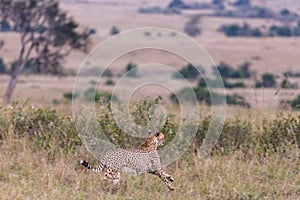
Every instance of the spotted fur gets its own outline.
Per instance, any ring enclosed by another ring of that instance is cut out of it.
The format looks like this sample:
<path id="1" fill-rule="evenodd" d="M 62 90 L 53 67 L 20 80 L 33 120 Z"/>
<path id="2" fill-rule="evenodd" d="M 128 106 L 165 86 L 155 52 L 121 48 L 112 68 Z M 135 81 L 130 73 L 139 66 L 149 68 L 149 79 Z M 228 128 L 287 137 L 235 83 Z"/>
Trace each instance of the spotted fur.
<path id="1" fill-rule="evenodd" d="M 171 190 L 175 190 L 169 183 L 175 181 L 171 175 L 165 173 L 162 169 L 159 157 L 157 150 L 157 146 L 163 144 L 164 140 L 164 136 L 162 133 L 158 133 L 153 136 L 146 139 L 140 147 L 132 149 L 118 149 L 106 152 L 103 157 L 98 167 L 93 167 L 87 162 L 83 160 L 80 161 L 80 164 L 87 168 L 92 170 L 95 172 L 101 172 L 106 167 L 105 175 L 105 179 L 109 179 L 113 180 L 113 185 L 119 188 L 120 180 L 120 171 L 130 172 L 138 175 L 147 172 L 158 176 L 167 186 Z"/>

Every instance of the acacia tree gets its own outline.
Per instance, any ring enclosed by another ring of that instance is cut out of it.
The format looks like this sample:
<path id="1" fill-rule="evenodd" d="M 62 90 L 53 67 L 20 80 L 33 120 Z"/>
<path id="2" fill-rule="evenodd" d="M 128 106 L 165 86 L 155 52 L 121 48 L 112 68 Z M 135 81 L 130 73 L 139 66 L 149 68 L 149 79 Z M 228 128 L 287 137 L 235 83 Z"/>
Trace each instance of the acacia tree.
<path id="1" fill-rule="evenodd" d="M 16 62 L 11 68 L 10 79 L 4 97 L 4 102 L 7 106 L 11 100 L 12 94 L 15 88 L 19 78 L 25 67 L 35 67 L 40 72 L 44 72 L 58 74 L 62 74 L 62 68 L 61 61 L 73 50 L 87 51 L 90 43 L 90 37 L 91 31 L 87 28 L 81 28 L 75 20 L 60 9 L 59 4 L 57 0 L 0 0 L 0 21 L 5 21 L 10 25 L 11 29 L 20 34 L 20 48 Z"/>

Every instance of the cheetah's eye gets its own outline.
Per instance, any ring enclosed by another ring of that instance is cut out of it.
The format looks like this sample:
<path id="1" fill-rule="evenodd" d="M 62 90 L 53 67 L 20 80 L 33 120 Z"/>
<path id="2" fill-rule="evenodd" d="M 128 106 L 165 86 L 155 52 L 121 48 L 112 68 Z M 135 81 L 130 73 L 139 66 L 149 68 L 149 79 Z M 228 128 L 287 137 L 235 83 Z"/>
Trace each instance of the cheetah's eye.
<path id="1" fill-rule="evenodd" d="M 155 136 L 158 137 L 160 135 L 159 131 L 158 134 L 157 132 Z"/>

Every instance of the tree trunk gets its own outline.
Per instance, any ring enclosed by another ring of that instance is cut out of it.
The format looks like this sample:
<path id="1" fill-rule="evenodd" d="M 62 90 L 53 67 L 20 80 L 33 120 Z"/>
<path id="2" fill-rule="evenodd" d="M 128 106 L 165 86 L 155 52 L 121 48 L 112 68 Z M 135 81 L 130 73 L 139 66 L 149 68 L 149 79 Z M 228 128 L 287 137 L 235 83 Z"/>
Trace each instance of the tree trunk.
<path id="1" fill-rule="evenodd" d="M 21 65 L 20 64 L 11 75 L 11 77 L 8 86 L 7 86 L 4 98 L 4 103 L 7 107 L 10 104 L 11 100 L 12 94 L 15 88 L 18 81 L 19 77 L 21 74 L 27 62 L 28 56 L 25 61 L 26 62 L 22 62 Z"/>
<path id="2" fill-rule="evenodd" d="M 5 105 L 9 105 L 11 101 L 12 94 L 16 86 L 19 76 L 19 74 L 13 74 L 10 79 L 8 86 L 7 86 L 4 98 L 4 103 Z"/>
<path id="3" fill-rule="evenodd" d="M 4 99 L 4 103 L 7 107 L 10 104 L 12 95 L 17 83 L 18 79 L 25 67 L 32 50 L 34 46 L 34 44 L 31 44 L 31 45 L 27 51 L 27 52 L 24 58 L 23 57 L 25 50 L 25 46 L 23 41 L 22 44 L 23 44 L 20 52 L 19 61 L 18 67 L 15 70 L 11 75 L 11 77 L 5 93 Z"/>

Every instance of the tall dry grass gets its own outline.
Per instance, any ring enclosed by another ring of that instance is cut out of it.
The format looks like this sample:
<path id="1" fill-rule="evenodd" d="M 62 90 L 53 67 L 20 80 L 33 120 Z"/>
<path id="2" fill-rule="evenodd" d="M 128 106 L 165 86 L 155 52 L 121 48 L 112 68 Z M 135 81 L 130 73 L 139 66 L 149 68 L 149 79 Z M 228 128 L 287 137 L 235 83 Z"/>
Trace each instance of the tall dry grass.
<path id="1" fill-rule="evenodd" d="M 120 190 L 114 193 L 110 192 L 109 183 L 105 182 L 101 180 L 101 175 L 83 169 L 79 166 L 78 161 L 85 153 L 60 155 L 54 160 L 49 159 L 47 150 L 36 149 L 28 139 L 22 138 L 9 138 L 0 146 L 0 186 L 1 190 L 0 195 L 0 199 L 299 199 L 300 195 L 300 182 L 299 149 L 293 149 L 285 156 L 274 154 L 267 157 L 253 156 L 250 158 L 245 157 L 243 153 L 239 151 L 233 152 L 229 155 L 223 156 L 217 155 L 211 156 L 201 160 L 192 155 L 187 155 L 165 169 L 172 174 L 175 180 L 173 184 L 177 190 L 171 193 L 159 179 L 159 178 L 149 174 L 138 176 L 122 175 L 122 184 Z"/>
<path id="2" fill-rule="evenodd" d="M 75 134 L 74 125 L 68 114 L 63 115 L 50 108 L 34 108 L 25 105 L 16 105 L 12 108 L 0 108 L 0 138 L 0 199 L 300 199 L 300 166 L 299 131 L 300 124 L 298 115 L 291 115 L 287 112 L 275 115 L 272 119 L 258 119 L 254 121 L 247 117 L 249 113 L 243 111 L 239 118 L 232 117 L 225 124 L 223 132 L 218 144 L 211 155 L 201 160 L 195 155 L 195 147 L 200 140 L 196 141 L 189 151 L 177 161 L 166 167 L 166 171 L 175 178 L 173 185 L 177 190 L 170 192 L 159 178 L 149 174 L 138 176 L 133 176 L 122 174 L 122 181 L 120 190 L 113 192 L 110 187 L 110 183 L 101 180 L 102 176 L 82 168 L 78 163 L 80 159 L 84 158 L 96 165 L 97 161 L 85 149 L 78 140 Z M 202 129 L 198 129 L 200 133 L 205 130 L 209 117 L 205 116 L 201 120 Z M 238 140 L 248 135 L 249 132 L 249 140 Z M 273 144 L 278 144 L 280 148 L 273 148 Z"/>

